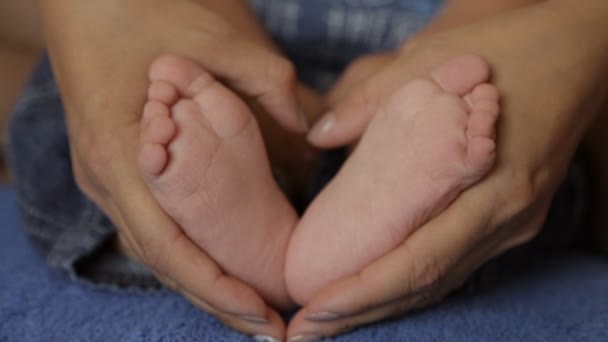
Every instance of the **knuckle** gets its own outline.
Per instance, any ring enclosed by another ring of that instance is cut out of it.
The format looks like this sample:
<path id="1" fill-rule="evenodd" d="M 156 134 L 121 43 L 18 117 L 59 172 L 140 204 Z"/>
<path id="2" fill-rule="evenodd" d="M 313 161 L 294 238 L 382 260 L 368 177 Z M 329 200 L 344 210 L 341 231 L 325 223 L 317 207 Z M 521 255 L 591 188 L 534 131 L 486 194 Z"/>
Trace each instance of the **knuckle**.
<path id="1" fill-rule="evenodd" d="M 290 61 L 283 57 L 272 54 L 269 59 L 268 64 L 268 72 L 267 70 L 268 79 L 272 84 L 274 86 L 283 88 L 295 84 L 296 80 L 296 71 L 294 65 Z"/>
<path id="2" fill-rule="evenodd" d="M 514 216 L 524 211 L 533 205 L 536 200 L 537 196 L 536 190 L 533 181 L 530 179 L 523 179 L 512 184 L 511 191 L 509 195 L 511 206 L 511 214 Z"/>
<path id="3" fill-rule="evenodd" d="M 537 226 L 526 227 L 528 228 L 524 229 L 517 234 L 516 237 L 513 242 L 512 246 L 517 246 L 522 245 L 530 241 L 536 237 L 540 232 L 542 225 L 535 225 Z"/>
<path id="4" fill-rule="evenodd" d="M 374 113 L 378 113 L 377 115 L 385 117 L 392 115 L 392 111 L 385 107 L 381 105 L 383 99 L 376 91 L 370 87 L 369 83 L 365 83 L 359 88 L 354 91 L 352 95 L 347 98 L 349 108 L 356 108 L 360 110 L 367 115 L 368 118 L 371 118 Z"/>
<path id="5" fill-rule="evenodd" d="M 498 228 L 504 226 L 508 227 L 514 225 L 521 225 L 521 220 L 525 219 L 527 213 L 529 213 L 534 204 L 537 200 L 537 192 L 531 179 L 521 176 L 511 176 L 503 188 L 498 189 L 497 193 L 504 194 L 499 201 L 498 206 L 501 210 L 497 214 L 494 220 L 489 226 Z"/>
<path id="6" fill-rule="evenodd" d="M 542 229 L 546 213 L 543 213 L 531 221 L 529 222 L 522 222 L 521 225 L 512 225 L 514 231 L 509 239 L 507 240 L 502 249 L 507 250 L 524 244 L 531 241 L 533 239 L 539 234 Z M 518 220 L 515 222 L 520 222 L 523 220 Z"/>
<path id="7" fill-rule="evenodd" d="M 551 182 L 555 177 L 551 170 L 547 170 L 543 169 L 530 171 L 525 169 L 515 169 L 509 169 L 506 179 L 509 180 L 503 182 L 504 187 L 502 191 L 506 195 L 502 197 L 507 204 L 511 204 L 512 214 L 515 215 L 539 204 L 545 201 L 548 196 Z"/>
<path id="8" fill-rule="evenodd" d="M 514 176 L 504 193 L 502 205 L 503 209 L 496 219 L 499 221 L 492 225 L 510 231 L 511 239 L 507 245 L 513 247 L 529 241 L 535 237 L 541 230 L 549 209 L 551 202 L 552 194 L 545 185 L 545 181 L 546 175 L 539 173 Z"/>
<path id="9" fill-rule="evenodd" d="M 502 201 L 499 205 L 500 210 L 494 219 L 488 226 L 493 228 L 487 234 L 498 234 L 503 237 L 499 247 L 494 251 L 497 255 L 510 249 L 524 244 L 535 238 L 541 231 L 548 213 L 553 195 L 551 191 L 551 187 L 547 187 L 546 175 L 541 172 L 535 173 L 526 173 L 522 172 L 521 175 L 512 175 L 506 189 L 502 189 L 503 196 Z"/>
<path id="10" fill-rule="evenodd" d="M 430 255 L 422 264 L 422 268 L 416 268 L 419 272 L 415 274 L 413 278 L 415 282 L 413 289 L 423 290 L 422 293 L 430 291 L 438 286 L 441 282 L 444 277 L 445 273 L 445 268 L 436 255 Z"/>

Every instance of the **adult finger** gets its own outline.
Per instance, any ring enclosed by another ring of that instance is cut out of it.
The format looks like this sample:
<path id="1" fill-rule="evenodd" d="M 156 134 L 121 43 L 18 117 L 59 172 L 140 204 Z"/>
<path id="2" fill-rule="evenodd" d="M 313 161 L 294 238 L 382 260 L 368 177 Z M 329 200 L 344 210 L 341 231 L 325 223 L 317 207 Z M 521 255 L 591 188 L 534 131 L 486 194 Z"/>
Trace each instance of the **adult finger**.
<path id="1" fill-rule="evenodd" d="M 181 284 L 179 280 L 175 280 L 164 272 L 159 272 L 153 269 L 153 273 L 163 284 L 179 293 L 196 306 L 217 318 L 225 324 L 238 331 L 255 336 L 264 336 L 279 340 L 283 338 L 285 330 L 285 323 L 278 313 L 267 307 L 265 318 L 261 318 L 257 316 L 241 315 L 230 312 L 230 309 L 222 309 L 222 303 L 216 303 L 210 304 L 186 286 Z M 127 229 L 120 229 L 118 232 L 118 243 L 122 246 L 121 250 L 126 253 L 129 257 L 142 263 L 146 264 L 145 259 L 146 252 L 143 251 L 131 232 Z M 237 288 L 229 283 L 227 286 L 228 291 L 238 292 L 239 281 L 224 275 L 228 282 L 232 282 L 236 284 Z M 126 227 L 125 220 L 119 215 L 110 214 L 119 227 Z M 204 290 L 212 296 L 219 290 L 224 291 L 224 289 L 218 289 L 208 288 Z M 117 207 L 110 205 L 112 214 L 117 211 Z M 218 287 L 222 287 L 222 280 L 219 280 Z"/>
<path id="2" fill-rule="evenodd" d="M 191 32 L 191 36 L 183 36 L 179 39 L 192 41 L 191 48 L 179 53 L 185 56 L 194 59 L 211 72 L 224 80 L 237 90 L 257 100 L 271 116 L 277 120 L 284 128 L 297 132 L 303 132 L 307 130 L 307 124 L 303 113 L 296 99 L 296 73 L 293 64 L 286 58 L 271 49 L 241 33 L 220 17 L 212 12 L 206 10 L 204 18 L 197 17 L 195 22 L 200 23 L 201 27 Z"/>
<path id="3" fill-rule="evenodd" d="M 394 251 L 366 268 L 359 274 L 331 285 L 310 302 L 292 321 L 288 329 L 288 336 L 317 334 L 321 336 L 331 336 L 364 324 L 401 314 L 436 302 L 461 285 L 473 271 L 485 262 L 516 246 L 531 240 L 539 231 L 546 217 L 552 198 L 551 192 L 531 200 L 521 193 L 522 189 L 504 180 L 512 180 L 510 174 L 493 173 L 483 182 L 461 194 L 457 200 L 441 214 L 423 226 Z M 509 191 L 499 185 L 510 184 Z"/>
<path id="4" fill-rule="evenodd" d="M 487 223 L 489 208 L 480 198 L 487 199 L 489 194 L 476 194 L 472 191 L 463 194 L 458 202 L 451 206 L 443 213 L 419 229 L 398 248 L 391 253 L 364 269 L 361 273 L 338 282 L 321 291 L 292 321 L 288 329 L 288 335 L 293 337 L 304 334 L 318 334 L 328 336 L 341 332 L 346 327 L 351 327 L 383 318 L 398 311 L 401 313 L 439 299 L 446 292 L 461 281 L 461 277 L 446 278 L 450 271 L 487 236 L 479 231 Z"/>
<path id="5" fill-rule="evenodd" d="M 397 53 L 379 53 L 377 54 L 371 54 L 360 58 L 351 63 L 331 89 L 327 96 L 329 104 L 333 106 L 336 105 L 352 91 L 373 76 L 397 57 Z"/>
<path id="6" fill-rule="evenodd" d="M 381 102 L 392 92 L 391 81 L 392 77 L 385 71 L 391 67 L 387 66 L 386 68 L 379 71 L 377 76 L 371 78 L 354 88 L 345 96 L 341 98 L 338 102 L 331 105 L 331 110 L 321 117 L 315 124 L 308 135 L 309 142 L 315 146 L 321 148 L 332 148 L 342 146 L 351 143 L 360 137 L 367 126 L 372 117 L 377 111 Z"/>
<path id="7" fill-rule="evenodd" d="M 223 322 L 223 323 L 236 330 L 249 335 L 255 336 L 266 337 L 265 341 L 272 341 L 268 337 L 278 341 L 283 340 L 285 332 L 285 323 L 279 314 L 268 307 L 266 318 L 263 322 L 256 317 L 250 317 L 236 316 L 233 314 L 222 311 L 212 306 L 195 295 L 188 290 L 172 280 L 161 275 L 157 275 L 162 282 L 184 296 L 187 300 Z"/>
<path id="8" fill-rule="evenodd" d="M 430 77 L 448 92 L 461 96 L 472 90 L 466 86 L 486 81 L 490 75 L 490 70 L 486 63 L 481 57 L 466 54 L 455 58 L 449 62 L 441 65 L 426 61 L 422 64 L 411 61 L 406 56 L 401 56 L 379 71 L 377 75 L 365 82 L 342 100 L 335 104 L 332 111 L 324 116 L 312 129 L 308 137 L 310 142 L 318 147 L 329 148 L 347 144 L 360 137 L 371 119 L 381 108 L 381 104 L 386 102 L 396 89 L 416 77 Z M 413 70 L 411 65 L 418 65 L 425 66 Z M 438 67 L 431 69 L 433 65 L 439 65 Z M 445 66 L 450 63 L 450 67 Z M 433 70 L 429 72 L 425 70 Z"/>
<path id="9" fill-rule="evenodd" d="M 162 210 L 153 199 L 140 181 L 132 181 L 129 187 L 122 187 L 115 191 L 113 196 L 116 209 L 118 213 L 121 230 L 132 249 L 143 263 L 150 267 L 161 280 L 169 286 L 176 289 L 196 305 L 213 314 L 221 313 L 220 317 L 232 326 L 245 332 L 280 337 L 284 332 L 284 323 L 276 318 L 275 312 L 268 308 L 263 299 L 250 287 L 223 272 L 216 263 L 191 241 L 182 231 Z M 127 172 L 124 177 L 129 177 Z"/>
<path id="10" fill-rule="evenodd" d="M 364 311 L 353 315 L 348 315 L 329 320 L 322 320 L 330 316 L 320 316 L 320 320 L 309 320 L 307 311 L 301 310 L 292 321 L 305 321 L 299 328 L 300 334 L 291 336 L 295 342 L 301 337 L 311 338 L 315 336 L 324 337 L 342 334 L 359 327 L 389 318 L 399 316 L 411 311 L 428 307 L 439 302 L 453 290 L 461 286 L 472 272 L 478 267 L 479 260 L 487 260 L 496 253 L 495 244 L 485 242 L 477 244 L 473 251 L 466 256 L 442 277 L 442 282 L 434 286 L 426 287 L 417 291 L 413 291 L 391 301 L 371 307 Z"/>
<path id="11" fill-rule="evenodd" d="M 485 262 L 501 254 L 505 251 L 530 239 L 530 234 L 525 232 L 533 231 L 542 224 L 544 217 L 542 209 L 540 214 L 517 230 L 524 234 L 515 232 L 506 225 L 495 233 L 481 240 L 467 253 L 441 276 L 439 281 L 412 291 L 407 292 L 399 297 L 380 304 L 369 304 L 365 307 L 359 307 L 358 313 L 337 315 L 336 313 L 328 311 L 313 316 L 306 310 L 300 311 L 293 319 L 289 329 L 289 334 L 294 342 L 308 338 L 332 336 L 345 333 L 358 327 L 392 317 L 396 317 L 408 312 L 418 309 L 428 307 L 439 302 L 455 289 L 461 286 L 476 269 Z M 434 274 L 432 263 L 423 263 L 422 274 Z M 297 334 L 292 332 L 297 324 Z"/>

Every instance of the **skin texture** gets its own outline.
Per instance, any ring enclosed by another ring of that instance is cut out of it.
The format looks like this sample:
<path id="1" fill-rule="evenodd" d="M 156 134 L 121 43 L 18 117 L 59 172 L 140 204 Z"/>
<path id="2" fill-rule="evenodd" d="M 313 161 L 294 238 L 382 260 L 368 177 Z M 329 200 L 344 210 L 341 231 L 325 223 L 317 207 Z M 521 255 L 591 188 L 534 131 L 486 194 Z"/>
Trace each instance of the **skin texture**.
<path id="1" fill-rule="evenodd" d="M 143 6 L 136 0 L 89 3 L 73 0 L 39 0 L 38 4 L 50 56 L 66 110 L 74 173 L 79 186 L 112 220 L 118 228 L 118 239 L 128 254 L 151 268 L 162 282 L 182 294 L 197 306 L 216 316 L 228 325 L 247 334 L 261 334 L 283 339 L 286 325 L 252 288 L 233 277 L 227 276 L 207 254 L 191 242 L 176 223 L 162 210 L 142 179 L 136 165 L 142 111 L 148 86 L 147 70 L 153 59 L 164 53 L 172 53 L 193 59 L 225 82 L 245 98 L 250 105 L 267 113 L 258 115 L 264 132 L 263 122 L 279 123 L 290 131 L 304 132 L 304 124 L 298 113 L 301 106 L 306 114 L 324 109 L 323 100 L 297 86 L 293 66 L 270 46 L 256 21 L 252 19 L 234 24 L 231 20 L 252 16 L 241 1 L 206 1 L 204 7 L 200 2 L 188 0 L 179 1 L 153 0 Z M 290 148 L 304 145 L 283 134 L 278 142 L 291 141 Z M 233 54 L 247 54 L 250 58 L 234 64 Z M 306 155 L 309 148 L 292 150 L 293 155 Z M 293 167 L 304 168 L 299 157 Z M 232 13 L 225 17 L 219 10 Z"/>
<path id="2" fill-rule="evenodd" d="M 362 86 L 353 90 L 335 106 L 337 125 L 324 136 L 311 136 L 311 140 L 320 146 L 340 145 L 356 139 L 364 127 L 375 104 L 398 84 L 445 58 L 466 52 L 476 53 L 484 57 L 493 68 L 495 83 L 504 99 L 497 145 L 498 162 L 494 170 L 481 182 L 464 193 L 445 211 L 418 230 L 403 244 L 356 275 L 337 282 L 320 291 L 291 321 L 287 336 L 329 336 L 345 332 L 356 327 L 435 303 L 463 282 L 472 271 L 491 258 L 534 237 L 542 226 L 553 195 L 580 140 L 602 106 L 608 90 L 606 84 L 608 47 L 603 16 L 608 7 L 604 1 L 591 1 L 580 7 L 566 1 L 548 1 L 541 4 L 520 9 L 466 26 L 425 37 L 412 46 L 405 47 L 396 58 Z M 542 96 L 538 96 L 538 89 L 542 89 Z"/>
<path id="3" fill-rule="evenodd" d="M 289 327 L 289 337 L 303 334 L 334 335 L 353 327 L 398 314 L 436 301 L 460 283 L 476 267 L 491 256 L 531 238 L 540 227 L 550 198 L 581 135 L 595 114 L 604 89 L 607 32 L 603 20 L 606 1 L 590 0 L 583 4 L 560 0 L 547 1 L 543 12 L 531 8 L 471 24 L 462 22 L 462 28 L 419 37 L 401 52 L 355 62 L 329 98 L 332 106 L 344 108 L 362 94 L 350 77 L 366 80 L 363 65 L 370 72 L 392 66 L 386 74 L 401 75 L 403 79 L 366 82 L 367 93 L 375 87 L 390 92 L 391 87 L 419 75 L 451 57 L 465 53 L 478 53 L 492 64 L 500 90 L 506 95 L 504 118 L 499 134 L 500 158 L 497 169 L 483 182 L 463 195 L 442 214 L 409 239 L 406 245 L 363 271 L 361 275 L 324 290 L 296 318 Z M 265 38 L 259 40 L 261 29 L 240 1 L 206 1 L 207 8 L 193 1 L 150 1 L 143 7 L 135 0 L 89 3 L 73 0 L 38 0 L 48 46 L 67 112 L 75 175 L 80 186 L 112 219 L 119 229 L 119 236 L 131 255 L 151 267 L 165 283 L 230 326 L 245 333 L 266 335 L 281 339 L 285 336 L 285 324 L 250 287 L 224 274 L 204 252 L 194 246 L 158 205 L 139 176 L 135 163 L 141 113 L 147 90 L 146 69 L 154 58 L 164 53 L 173 53 L 192 58 L 219 76 L 226 75 L 220 62 L 244 45 L 248 52 L 261 51 L 254 42 L 269 49 L 246 62 L 240 75 L 251 82 L 240 82 L 238 77 L 227 80 L 234 87 L 253 83 L 261 87 L 246 88 L 268 94 L 276 93 L 276 89 L 292 89 L 294 77 L 289 63 L 278 57 Z M 353 139 L 365 125 L 365 120 L 360 120 L 333 134 L 334 140 L 317 140 L 319 146 L 345 143 Z M 344 318 L 322 324 L 310 322 L 304 317 L 324 310 L 338 310 Z M 307 114 L 324 109 L 323 100 L 301 101 Z M 447 231 L 449 246 L 428 248 L 434 237 Z M 259 92 L 241 91 L 255 107 L 264 107 Z M 266 77 L 254 73 L 270 63 L 278 73 Z M 268 319 L 266 324 L 252 323 L 238 314 Z M 245 43 L 239 38 L 241 30 L 234 27 L 248 27 L 241 32 L 256 33 Z M 412 285 L 405 294 L 394 287 L 404 281 Z M 529 87 L 542 84 L 544 101 Z M 498 11 L 492 10 L 470 20 L 479 20 Z M 401 264 L 402 273 L 394 274 L 392 264 Z M 410 293 L 429 285 L 418 297 Z M 220 44 L 231 48 L 218 51 Z"/>
<path id="4" fill-rule="evenodd" d="M 413 80 L 398 88 L 388 102 L 381 105 L 357 147 L 334 178 L 313 201 L 298 224 L 290 242 L 286 262 L 286 281 L 290 293 L 297 303 L 304 305 L 322 288 L 339 279 L 356 274 L 367 265 L 396 248 L 414 231 L 444 209 L 464 190 L 481 179 L 492 168 L 495 158 L 495 124 L 499 114 L 498 93 L 494 86 L 483 82 L 489 79 L 489 66 L 480 58 L 469 54 L 451 60 L 431 72 L 430 77 Z"/>
<path id="5" fill-rule="evenodd" d="M 298 221 L 297 214 L 274 179 L 257 122 L 247 105 L 236 95 L 193 61 L 177 56 L 165 55 L 155 59 L 150 68 L 150 86 L 142 120 L 141 146 L 138 158 L 139 167 L 148 186 L 161 206 L 173 217 L 189 238 L 216 261 L 224 271 L 251 285 L 273 307 L 284 310 L 293 309 L 293 304 L 287 292 L 283 274 L 286 249 L 293 229 Z"/>

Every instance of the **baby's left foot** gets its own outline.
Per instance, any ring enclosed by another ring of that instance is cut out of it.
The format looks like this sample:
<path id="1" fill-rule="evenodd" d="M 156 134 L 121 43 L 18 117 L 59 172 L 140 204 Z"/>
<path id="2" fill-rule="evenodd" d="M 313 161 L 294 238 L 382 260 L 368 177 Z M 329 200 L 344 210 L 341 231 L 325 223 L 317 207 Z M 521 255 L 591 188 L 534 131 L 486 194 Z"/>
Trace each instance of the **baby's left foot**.
<path id="1" fill-rule="evenodd" d="M 495 156 L 495 124 L 498 114 L 498 93 L 495 87 L 486 83 L 489 73 L 488 65 L 476 56 L 465 56 L 449 61 L 435 70 L 431 78 L 415 80 L 402 86 L 374 118 L 359 145 L 336 177 L 311 205 L 298 225 L 289 245 L 286 263 L 286 279 L 289 292 L 298 303 L 305 304 L 318 290 L 334 281 L 356 273 L 375 260 L 387 254 L 404 241 L 411 233 L 440 212 L 464 190 L 482 178 L 492 167 Z"/>

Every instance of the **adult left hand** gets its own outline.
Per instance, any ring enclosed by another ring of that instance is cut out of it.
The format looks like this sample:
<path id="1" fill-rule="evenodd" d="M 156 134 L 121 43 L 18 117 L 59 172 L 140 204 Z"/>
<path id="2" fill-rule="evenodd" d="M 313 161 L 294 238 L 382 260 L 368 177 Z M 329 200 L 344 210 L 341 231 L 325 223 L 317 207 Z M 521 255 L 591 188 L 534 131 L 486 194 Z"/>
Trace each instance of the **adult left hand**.
<path id="1" fill-rule="evenodd" d="M 472 272 L 485 262 L 509 249 L 532 239 L 542 227 L 555 190 L 563 178 L 570 160 L 584 133 L 599 110 L 608 88 L 605 82 L 608 34 L 601 40 L 596 31 L 607 30 L 599 13 L 608 6 L 602 1 L 589 2 L 587 7 L 574 10 L 572 4 L 561 0 L 553 0 L 421 39 L 392 56 L 367 59 L 355 64 L 332 94 L 334 112 L 320 121 L 309 137 L 312 143 L 321 147 L 333 147 L 352 142 L 360 136 L 379 104 L 398 86 L 411 79 L 425 74 L 447 59 L 467 53 L 479 54 L 493 66 L 495 83 L 503 96 L 501 117 L 498 130 L 496 167 L 484 180 L 462 194 L 442 213 L 424 225 L 395 250 L 367 267 L 360 273 L 337 282 L 320 291 L 294 318 L 288 328 L 288 336 L 297 341 L 339 334 L 359 326 L 397 315 L 435 303 L 463 283 Z M 361 85 L 355 87 L 350 79 Z"/>

